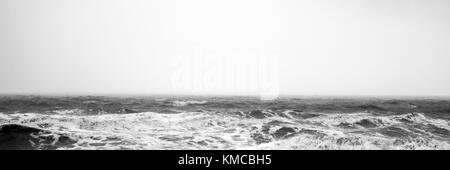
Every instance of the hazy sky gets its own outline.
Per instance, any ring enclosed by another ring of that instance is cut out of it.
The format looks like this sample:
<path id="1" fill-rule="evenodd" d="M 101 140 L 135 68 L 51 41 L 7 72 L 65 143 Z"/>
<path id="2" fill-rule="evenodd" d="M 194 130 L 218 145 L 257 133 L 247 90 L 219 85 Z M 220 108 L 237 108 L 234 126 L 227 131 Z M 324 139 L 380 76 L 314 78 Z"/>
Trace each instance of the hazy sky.
<path id="1" fill-rule="evenodd" d="M 450 95 L 450 0 L 444 0 L 246 0 L 59 0 L 0 0 L 0 93 L 127 93 L 140 94 L 163 93 L 207 93 L 230 94 L 253 93 L 254 91 L 237 90 L 232 88 L 202 90 L 174 89 L 174 56 L 192 56 L 197 48 L 203 57 L 218 56 L 230 63 L 238 64 L 248 56 L 279 56 L 278 82 L 280 94 L 324 95 Z"/>

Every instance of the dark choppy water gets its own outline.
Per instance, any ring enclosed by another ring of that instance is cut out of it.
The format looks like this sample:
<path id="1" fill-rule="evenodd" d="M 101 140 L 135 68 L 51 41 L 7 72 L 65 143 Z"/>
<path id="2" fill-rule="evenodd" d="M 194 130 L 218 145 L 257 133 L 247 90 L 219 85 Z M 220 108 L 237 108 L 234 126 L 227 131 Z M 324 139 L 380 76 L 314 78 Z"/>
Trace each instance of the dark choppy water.
<path id="1" fill-rule="evenodd" d="M 410 99 L 344 98 L 283 98 L 272 101 L 262 101 L 257 98 L 245 97 L 179 97 L 167 96 L 145 97 L 95 97 L 91 96 L 73 97 L 11 96 L 2 96 L 0 100 L 0 149 L 450 149 L 450 99 Z"/>

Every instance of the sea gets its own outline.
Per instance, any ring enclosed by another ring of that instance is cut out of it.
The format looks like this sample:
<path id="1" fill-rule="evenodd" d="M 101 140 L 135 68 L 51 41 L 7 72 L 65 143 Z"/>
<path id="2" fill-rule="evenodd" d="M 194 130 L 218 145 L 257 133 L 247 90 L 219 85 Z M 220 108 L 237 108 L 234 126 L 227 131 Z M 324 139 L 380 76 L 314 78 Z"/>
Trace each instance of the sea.
<path id="1" fill-rule="evenodd" d="M 0 95 L 0 150 L 30 149 L 45 150 L 182 150 L 450 150 L 450 98 L 418 97 L 377 97 L 307 96 L 286 96 L 271 100 L 262 100 L 258 97 L 238 96 L 171 96 L 167 95 L 143 96 L 51 96 L 29 95 Z"/>

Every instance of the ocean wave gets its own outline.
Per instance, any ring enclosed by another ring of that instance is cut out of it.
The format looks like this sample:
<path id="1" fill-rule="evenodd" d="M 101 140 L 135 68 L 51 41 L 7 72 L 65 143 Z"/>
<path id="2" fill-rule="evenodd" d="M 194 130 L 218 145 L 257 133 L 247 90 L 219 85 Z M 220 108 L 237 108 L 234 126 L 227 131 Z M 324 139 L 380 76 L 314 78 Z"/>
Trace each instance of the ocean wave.
<path id="1" fill-rule="evenodd" d="M 180 106 L 196 105 L 206 104 L 208 102 L 206 101 L 199 101 L 193 100 L 189 100 L 187 101 L 172 101 L 173 106 L 179 107 Z"/>
<path id="2" fill-rule="evenodd" d="M 19 146 L 42 146 L 40 147 L 24 147 L 34 149 L 178 149 L 450 149 L 450 124 L 447 120 L 431 118 L 421 113 L 412 113 L 396 115 L 380 115 L 369 113 L 351 113 L 347 114 L 339 113 L 308 113 L 295 110 L 255 110 L 246 112 L 241 111 L 237 112 L 184 112 L 176 114 L 164 114 L 153 112 L 147 112 L 124 114 L 106 114 L 94 115 L 72 114 L 72 112 L 60 112 L 60 114 L 20 113 L 12 114 L 0 114 L 0 124 L 7 127 L 16 126 L 29 128 L 32 133 L 22 133 L 18 136 L 26 136 Z M 56 138 L 50 138 L 53 140 L 35 140 L 31 136 L 48 139 L 47 135 L 64 136 L 66 143 L 54 142 Z M 1 133 L 0 138 L 7 139 L 7 135 L 19 135 L 15 133 Z M 15 148 L 0 141 L 0 148 Z M 26 145 L 22 143 L 34 143 L 34 145 Z"/>
<path id="3" fill-rule="evenodd" d="M 46 149 L 46 150 L 69 146 L 76 142 L 76 141 L 68 137 L 63 134 L 54 133 L 50 131 L 38 128 L 32 127 L 16 124 L 6 124 L 0 126 L 0 150 L 9 149 L 24 149 L 28 150 L 33 149 Z"/>

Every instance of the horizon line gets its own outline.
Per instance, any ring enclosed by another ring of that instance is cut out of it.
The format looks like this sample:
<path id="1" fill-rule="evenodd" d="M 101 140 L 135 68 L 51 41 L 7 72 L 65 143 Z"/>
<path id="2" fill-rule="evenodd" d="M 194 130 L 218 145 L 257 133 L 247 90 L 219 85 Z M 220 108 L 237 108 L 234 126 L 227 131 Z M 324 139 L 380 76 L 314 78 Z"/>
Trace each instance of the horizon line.
<path id="1" fill-rule="evenodd" d="M 190 93 L 178 93 L 180 94 L 172 93 L 30 93 L 32 92 L 27 93 L 23 92 L 24 93 L 4 93 L 0 92 L 0 96 L 92 96 L 116 97 L 121 97 L 132 96 L 139 97 L 162 96 L 180 96 L 187 97 L 185 96 L 202 97 L 200 96 L 209 97 L 219 96 L 230 97 L 260 97 L 260 94 L 204 94 L 196 93 L 198 94 Z M 359 98 L 363 97 L 372 98 L 446 98 L 450 99 L 450 95 L 403 95 L 391 94 L 387 95 L 383 94 L 384 95 L 368 94 L 279 94 L 277 98 L 294 98 L 298 97 L 299 98 L 310 97 L 314 98 L 315 97 L 330 97 Z"/>

